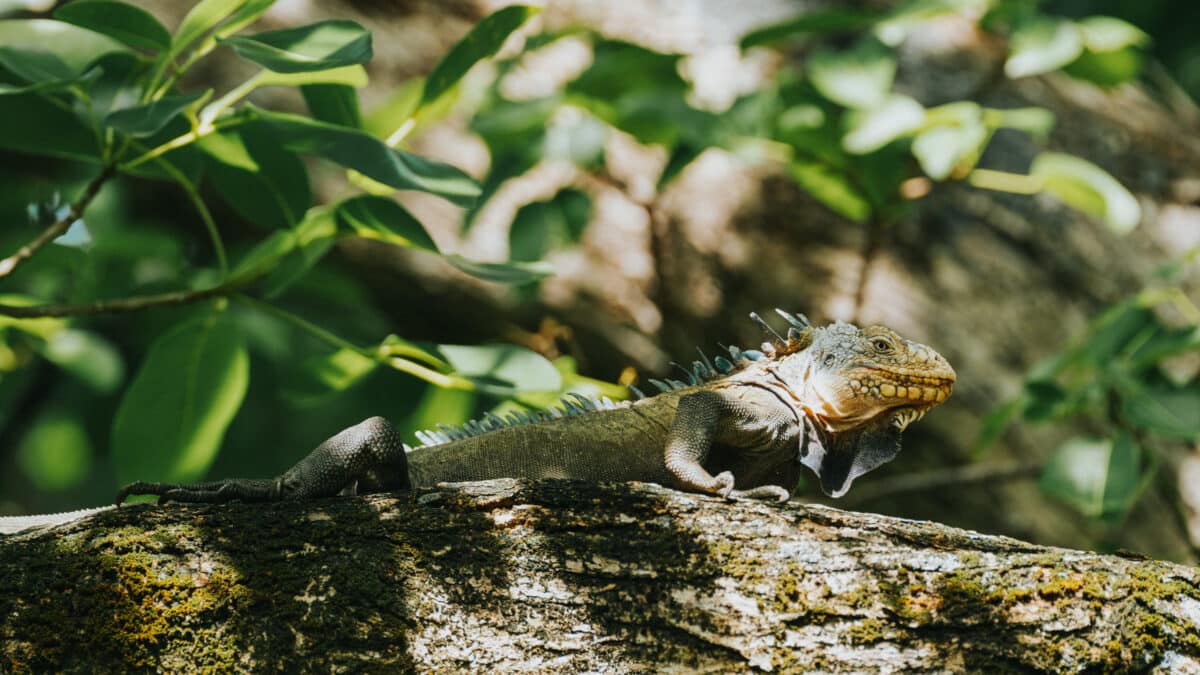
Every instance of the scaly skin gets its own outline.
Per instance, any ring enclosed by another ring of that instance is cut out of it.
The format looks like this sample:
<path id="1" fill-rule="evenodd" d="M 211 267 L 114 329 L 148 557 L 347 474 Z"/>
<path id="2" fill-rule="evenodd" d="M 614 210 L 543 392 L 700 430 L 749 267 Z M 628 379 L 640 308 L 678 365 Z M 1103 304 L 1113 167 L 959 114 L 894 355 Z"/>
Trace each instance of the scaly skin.
<path id="1" fill-rule="evenodd" d="M 154 494 L 161 499 L 189 502 L 262 501 L 317 498 L 342 493 L 408 489 L 412 486 L 507 477 L 570 478 L 598 481 L 647 481 L 729 498 L 789 499 L 805 465 L 818 476 L 824 493 L 835 497 L 843 495 L 856 477 L 892 459 L 899 450 L 900 435 L 907 425 L 949 397 L 956 375 L 944 358 L 927 346 L 906 340 L 881 325 L 860 329 L 844 322 L 814 329 L 802 317 L 783 314 L 793 326 L 786 337 L 764 345 L 765 357 L 753 351 L 734 366 L 721 358 L 717 365 L 732 371 L 718 379 L 677 388 L 630 403 L 597 404 L 600 409 L 584 412 L 578 404 L 539 419 L 467 435 L 456 430 L 429 433 L 433 442 L 414 449 L 404 444 L 398 432 L 383 418 L 373 417 L 332 437 L 281 476 L 267 480 L 230 479 L 198 484 L 134 483 L 119 491 L 117 504 L 130 494 Z"/>

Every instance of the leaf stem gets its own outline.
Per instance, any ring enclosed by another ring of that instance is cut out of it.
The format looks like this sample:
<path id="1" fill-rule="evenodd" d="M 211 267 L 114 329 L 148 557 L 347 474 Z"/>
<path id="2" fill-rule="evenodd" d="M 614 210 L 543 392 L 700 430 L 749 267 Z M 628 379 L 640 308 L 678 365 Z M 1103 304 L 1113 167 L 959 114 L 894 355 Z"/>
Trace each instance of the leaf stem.
<path id="1" fill-rule="evenodd" d="M 210 212 L 200 196 L 196 187 L 186 176 L 169 162 L 159 157 L 156 162 L 165 171 L 183 188 L 205 225 L 206 229 L 213 244 L 216 257 L 223 276 L 228 275 L 228 263 L 224 245 L 214 220 Z"/>
<path id="2" fill-rule="evenodd" d="M 105 183 L 116 174 L 114 167 L 108 165 L 86 186 L 83 193 L 69 208 L 67 213 L 50 225 L 29 243 L 22 247 L 15 253 L 0 261 L 0 279 L 11 274 L 20 264 L 34 255 L 47 244 L 63 234 L 83 213 Z"/>
<path id="3" fill-rule="evenodd" d="M 244 294 L 236 294 L 234 298 L 246 304 L 283 320 L 301 329 L 316 338 L 336 348 L 352 351 L 372 360 L 382 363 L 394 369 L 414 376 L 440 387 L 454 389 L 473 390 L 474 386 L 470 381 L 458 376 L 445 374 L 404 358 L 398 357 L 381 357 L 376 350 L 363 348 L 295 314 L 274 305 Z"/>
<path id="4" fill-rule="evenodd" d="M 1018 194 L 1032 195 L 1041 192 L 1045 188 L 1042 180 L 1026 175 L 988 169 L 976 168 L 967 177 L 967 182 L 975 187 Z"/>
<path id="5" fill-rule="evenodd" d="M 186 304 L 211 298 L 226 296 L 253 280 L 248 280 L 235 284 L 226 284 L 206 289 L 190 291 L 177 291 L 159 294 L 101 301 L 77 305 L 55 305 L 21 306 L 0 304 L 0 315 L 21 319 L 45 318 L 132 312 L 162 306 Z"/>

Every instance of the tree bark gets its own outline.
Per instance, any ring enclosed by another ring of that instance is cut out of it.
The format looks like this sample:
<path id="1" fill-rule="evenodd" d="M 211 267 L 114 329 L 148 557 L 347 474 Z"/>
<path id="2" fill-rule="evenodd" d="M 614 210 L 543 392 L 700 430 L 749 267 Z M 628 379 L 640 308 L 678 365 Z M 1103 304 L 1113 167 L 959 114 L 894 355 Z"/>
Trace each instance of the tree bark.
<path id="1" fill-rule="evenodd" d="M 1004 671 L 1102 672 L 1200 669 L 1200 570 L 1170 563 L 1043 547 L 935 524 L 799 504 L 732 503 L 646 484 L 596 485 L 574 481 L 499 480 L 397 494 L 270 505 L 129 507 L 60 526 L 0 538 L 0 671 L 377 671 L 382 670 L 591 672 L 674 671 Z"/>

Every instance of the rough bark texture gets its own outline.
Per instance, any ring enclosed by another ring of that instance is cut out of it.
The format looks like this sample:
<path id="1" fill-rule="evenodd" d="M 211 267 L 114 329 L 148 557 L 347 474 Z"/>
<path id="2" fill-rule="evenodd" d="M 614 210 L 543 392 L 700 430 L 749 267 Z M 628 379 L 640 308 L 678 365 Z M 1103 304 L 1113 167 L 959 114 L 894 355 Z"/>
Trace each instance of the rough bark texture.
<path id="1" fill-rule="evenodd" d="M 524 482 L 501 480 L 392 495 L 266 506 L 124 508 L 55 529 L 0 538 L 0 670 L 9 671 L 372 671 L 404 669 L 584 672 L 872 671 L 880 670 L 1109 672 L 1128 671 L 1196 672 L 1200 667 L 1200 570 L 1167 563 L 1048 548 L 929 523 L 794 504 L 731 503 L 643 484 L 598 485 L 567 481 Z"/>

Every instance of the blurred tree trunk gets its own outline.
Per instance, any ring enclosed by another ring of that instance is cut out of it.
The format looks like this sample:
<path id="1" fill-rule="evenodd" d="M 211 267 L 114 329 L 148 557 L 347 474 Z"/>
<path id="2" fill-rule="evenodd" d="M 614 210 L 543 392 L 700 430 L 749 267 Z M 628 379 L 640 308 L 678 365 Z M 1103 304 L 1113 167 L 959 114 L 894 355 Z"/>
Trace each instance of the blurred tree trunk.
<path id="1" fill-rule="evenodd" d="M 647 485 L 596 485 L 567 481 L 523 482 L 504 480 L 423 490 L 416 498 L 388 495 L 294 504 L 124 508 L 54 529 L 0 538 L 0 668 L 6 672 L 167 670 L 184 671 L 470 670 L 584 672 L 774 670 L 780 672 L 885 670 L 1111 672 L 1200 668 L 1200 571 L 1166 563 L 1047 548 L 921 522 L 812 506 L 732 503 Z"/>

